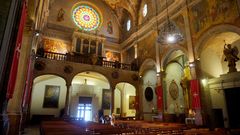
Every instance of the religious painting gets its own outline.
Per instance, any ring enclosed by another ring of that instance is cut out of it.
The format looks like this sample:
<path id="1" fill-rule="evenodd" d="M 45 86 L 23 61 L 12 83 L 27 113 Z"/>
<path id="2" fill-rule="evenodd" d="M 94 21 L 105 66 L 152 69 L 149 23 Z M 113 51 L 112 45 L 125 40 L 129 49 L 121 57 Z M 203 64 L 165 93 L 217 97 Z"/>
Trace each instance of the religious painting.
<path id="1" fill-rule="evenodd" d="M 111 34 L 113 33 L 113 29 L 112 22 L 110 21 L 108 21 L 107 26 L 107 31 L 110 35 Z"/>
<path id="2" fill-rule="evenodd" d="M 47 38 L 43 38 L 44 50 L 48 52 L 60 53 L 65 54 L 69 51 L 67 50 L 70 50 L 70 46 L 69 44 L 64 42 L 65 41 L 56 40 Z"/>
<path id="3" fill-rule="evenodd" d="M 102 109 L 110 109 L 111 99 L 111 91 L 108 89 L 103 89 L 102 94 Z"/>
<path id="4" fill-rule="evenodd" d="M 136 100 L 135 102 L 135 96 L 129 96 L 129 109 L 135 109 L 135 104 Z"/>
<path id="5" fill-rule="evenodd" d="M 58 108 L 59 97 L 60 93 L 60 86 L 50 85 L 46 85 L 45 89 L 44 100 L 43 104 L 43 108 Z"/>
<path id="6" fill-rule="evenodd" d="M 205 0 L 201 0 L 201 1 L 190 8 L 190 22 L 192 22 L 191 25 L 192 30 L 196 37 L 198 37 L 206 30 L 211 26 L 223 23 L 231 23 L 235 21 L 235 20 L 238 16 L 237 4 L 236 0 L 210 0 L 212 1 Z"/>
<path id="7" fill-rule="evenodd" d="M 109 61 L 120 61 L 120 53 L 108 51 L 106 51 L 105 56 L 106 56 L 106 60 Z"/>

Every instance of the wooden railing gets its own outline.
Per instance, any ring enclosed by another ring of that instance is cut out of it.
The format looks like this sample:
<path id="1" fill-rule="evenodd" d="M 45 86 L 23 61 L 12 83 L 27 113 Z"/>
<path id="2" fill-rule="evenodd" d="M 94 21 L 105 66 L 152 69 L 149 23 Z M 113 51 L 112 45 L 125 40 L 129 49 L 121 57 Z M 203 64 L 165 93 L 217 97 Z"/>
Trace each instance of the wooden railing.
<path id="1" fill-rule="evenodd" d="M 46 52 L 44 52 L 37 54 L 37 57 L 47 58 L 48 59 L 55 60 L 68 61 L 77 63 L 88 64 L 101 66 L 111 68 L 116 68 L 126 70 L 137 71 L 136 65 L 131 64 L 127 64 L 121 63 L 117 61 L 115 62 L 111 61 L 107 61 L 103 59 L 105 58 L 103 57 L 92 55 L 89 54 L 89 55 L 77 53 L 70 54 L 70 53 L 65 54 L 50 52 L 44 51 Z"/>

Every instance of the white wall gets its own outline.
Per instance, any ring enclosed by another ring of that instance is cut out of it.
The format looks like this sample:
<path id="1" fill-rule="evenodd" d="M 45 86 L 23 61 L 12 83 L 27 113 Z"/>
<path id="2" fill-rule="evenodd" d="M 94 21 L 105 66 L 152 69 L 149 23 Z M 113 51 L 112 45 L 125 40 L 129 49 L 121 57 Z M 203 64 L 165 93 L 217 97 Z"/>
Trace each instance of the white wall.
<path id="1" fill-rule="evenodd" d="M 59 117 L 60 110 L 65 107 L 66 89 L 67 91 L 65 80 L 57 76 L 53 75 L 42 75 L 44 76 L 37 77 L 34 81 L 32 93 L 32 98 L 31 103 L 30 114 L 31 116 L 35 114 L 36 115 L 55 115 L 55 117 Z M 59 99 L 58 108 L 43 108 L 43 106 L 45 90 L 46 85 L 51 85 L 60 86 L 60 94 Z"/>
<path id="2" fill-rule="evenodd" d="M 166 70 L 166 86 L 167 104 L 167 113 L 174 114 L 179 113 L 183 113 L 184 110 L 180 108 L 182 107 L 180 106 L 184 107 L 184 101 L 182 87 L 180 85 L 181 78 L 183 73 L 183 69 L 178 63 L 174 62 L 169 64 L 168 63 Z M 179 93 L 178 98 L 175 100 L 172 98 L 169 92 L 169 87 L 171 83 L 173 80 L 175 81 L 178 87 Z M 178 104 L 178 108 L 177 106 Z"/>
<path id="3" fill-rule="evenodd" d="M 146 120 L 152 120 L 152 115 L 156 115 L 154 114 L 148 114 L 152 112 L 152 108 L 156 109 L 157 107 L 156 99 L 157 97 L 155 93 L 155 89 L 157 82 L 157 80 L 156 71 L 152 70 L 148 70 L 148 72 L 147 70 L 143 76 L 143 89 L 142 93 L 143 97 L 142 96 L 143 109 L 143 113 L 147 113 L 143 115 L 145 121 Z M 151 87 L 153 90 L 153 100 L 150 102 L 148 102 L 145 98 L 145 90 L 147 87 Z"/>

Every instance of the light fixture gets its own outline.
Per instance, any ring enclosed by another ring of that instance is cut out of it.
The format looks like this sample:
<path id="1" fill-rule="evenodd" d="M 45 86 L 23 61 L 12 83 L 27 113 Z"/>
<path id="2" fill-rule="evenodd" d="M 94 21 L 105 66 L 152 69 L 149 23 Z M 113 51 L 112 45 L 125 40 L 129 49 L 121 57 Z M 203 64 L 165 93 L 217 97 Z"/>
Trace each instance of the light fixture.
<path id="1" fill-rule="evenodd" d="M 183 40 L 183 36 L 180 30 L 174 22 L 170 20 L 168 10 L 168 4 L 167 0 L 166 1 L 167 19 L 167 23 L 164 24 L 159 33 L 157 40 L 158 43 L 163 44 L 175 44 Z"/>

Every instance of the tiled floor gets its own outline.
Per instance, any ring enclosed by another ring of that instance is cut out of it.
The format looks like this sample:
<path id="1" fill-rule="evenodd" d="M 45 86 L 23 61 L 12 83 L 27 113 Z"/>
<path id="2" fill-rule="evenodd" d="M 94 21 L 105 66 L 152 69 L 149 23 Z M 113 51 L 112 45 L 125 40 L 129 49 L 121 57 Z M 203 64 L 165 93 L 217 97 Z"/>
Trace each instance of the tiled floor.
<path id="1" fill-rule="evenodd" d="M 24 129 L 24 133 L 21 135 L 40 135 L 40 133 L 39 126 L 32 126 L 28 127 Z"/>

